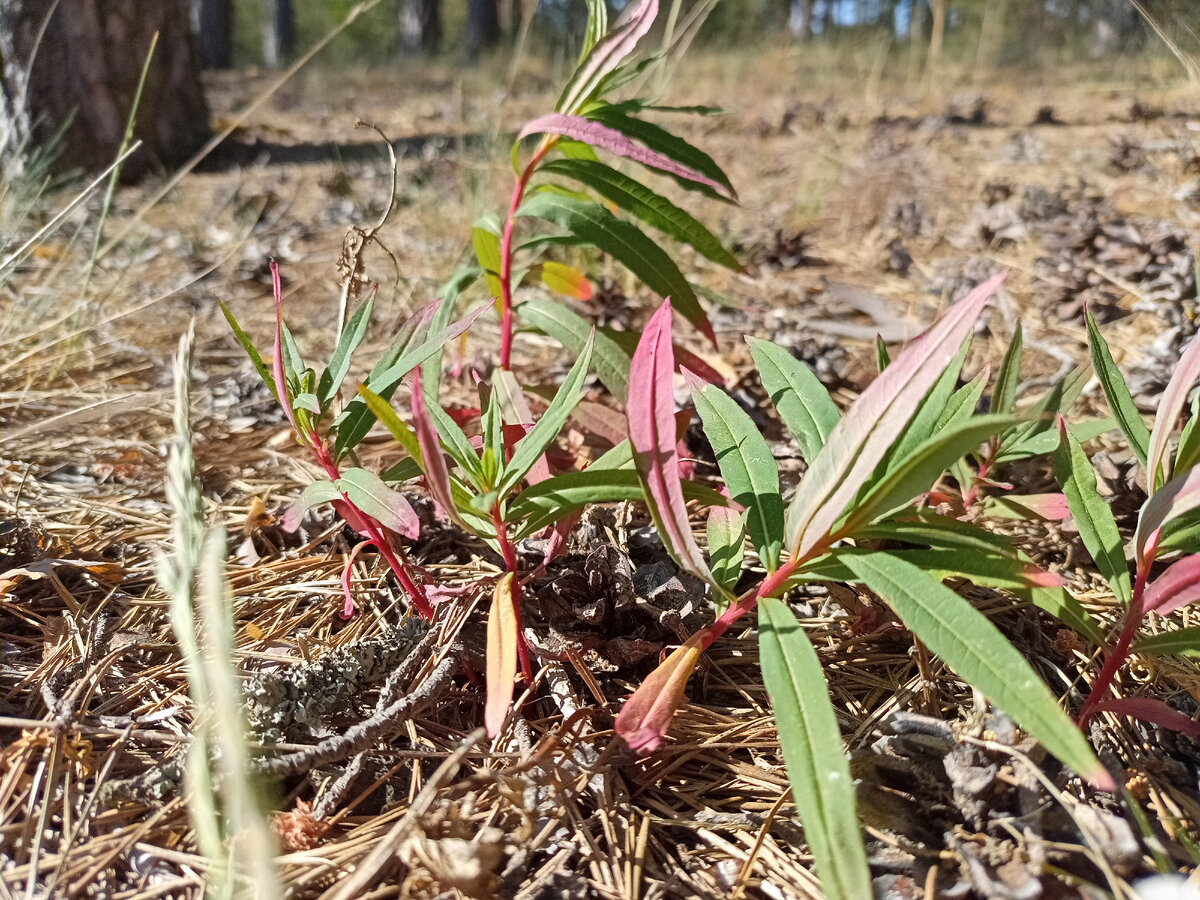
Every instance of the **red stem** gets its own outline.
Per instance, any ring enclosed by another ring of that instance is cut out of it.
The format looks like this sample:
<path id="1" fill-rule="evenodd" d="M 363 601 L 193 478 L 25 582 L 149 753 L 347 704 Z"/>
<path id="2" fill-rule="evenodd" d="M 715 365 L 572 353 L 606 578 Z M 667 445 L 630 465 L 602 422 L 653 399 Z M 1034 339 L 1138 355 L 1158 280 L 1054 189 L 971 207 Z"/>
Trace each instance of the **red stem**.
<path id="1" fill-rule="evenodd" d="M 1092 686 L 1077 720 L 1077 724 L 1081 730 L 1085 728 L 1098 703 L 1103 700 L 1117 673 L 1128 657 L 1130 647 L 1140 625 L 1144 612 L 1144 593 L 1155 554 L 1151 548 L 1143 564 L 1138 566 L 1132 598 L 1119 638 L 1115 646 L 1107 653 L 1101 670 Z"/>
<path id="2" fill-rule="evenodd" d="M 391 545 L 383 528 L 369 516 L 359 510 L 359 514 L 364 524 L 368 540 L 376 546 L 408 595 L 417 611 L 424 619 L 432 621 L 434 615 L 433 609 L 423 589 L 412 577 L 406 564 Z M 309 435 L 310 443 L 317 458 L 331 480 L 336 482 L 340 475 L 340 471 L 324 443 L 316 439 L 316 435 Z M 346 494 L 342 492 L 342 500 L 357 510 Z"/>
<path id="3" fill-rule="evenodd" d="M 510 370 L 513 324 L 512 299 L 512 246 L 516 212 L 520 206 L 525 192 L 537 166 L 558 141 L 557 135 L 545 139 L 534 154 L 516 182 L 504 226 L 500 246 L 501 266 L 499 277 L 501 290 L 500 303 L 501 325 L 501 369 Z"/>

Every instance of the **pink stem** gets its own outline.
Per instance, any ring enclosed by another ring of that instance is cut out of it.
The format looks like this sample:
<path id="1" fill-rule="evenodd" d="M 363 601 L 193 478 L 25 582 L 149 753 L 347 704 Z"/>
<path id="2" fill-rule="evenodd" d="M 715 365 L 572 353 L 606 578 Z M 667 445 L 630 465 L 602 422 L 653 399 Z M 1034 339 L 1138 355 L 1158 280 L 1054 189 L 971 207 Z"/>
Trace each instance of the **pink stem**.
<path id="1" fill-rule="evenodd" d="M 516 212 L 520 206 L 525 192 L 537 166 L 558 141 L 558 136 L 553 136 L 546 139 L 531 158 L 515 185 L 502 235 L 500 248 L 501 266 L 499 277 L 501 289 L 500 303 L 501 325 L 501 369 L 510 370 L 513 325 L 512 296 L 512 246 Z"/>

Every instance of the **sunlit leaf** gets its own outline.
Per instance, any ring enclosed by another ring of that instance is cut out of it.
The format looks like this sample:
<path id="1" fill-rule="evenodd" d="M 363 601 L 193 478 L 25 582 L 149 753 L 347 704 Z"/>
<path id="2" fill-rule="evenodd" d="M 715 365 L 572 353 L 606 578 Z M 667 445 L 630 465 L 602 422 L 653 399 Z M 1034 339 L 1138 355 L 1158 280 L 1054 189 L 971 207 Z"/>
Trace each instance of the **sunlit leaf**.
<path id="1" fill-rule="evenodd" d="M 674 363 L 672 348 L 672 307 L 664 301 L 647 324 L 631 364 L 627 416 L 631 444 L 635 453 L 635 465 L 645 487 L 651 513 L 666 548 L 681 566 L 707 581 L 709 573 L 702 554 L 693 537 L 682 491 L 676 447 L 675 406 L 673 385 Z"/>
<path id="2" fill-rule="evenodd" d="M 593 295 L 592 286 L 584 274 L 572 266 L 552 261 L 547 261 L 540 264 L 540 276 L 543 283 L 552 291 L 583 301 L 590 300 Z"/>
<path id="3" fill-rule="evenodd" d="M 888 603 L 908 628 L 962 678 L 975 687 L 1035 737 L 1053 755 L 1098 786 L 1112 790 L 1112 779 L 1097 759 L 1081 732 L 1077 729 L 1021 653 L 998 629 L 969 603 L 916 566 L 885 553 L 848 557 L 845 561 L 861 581 Z"/>
<path id="4" fill-rule="evenodd" d="M 1148 450 L 1148 482 L 1152 492 L 1170 478 L 1171 472 L 1167 457 L 1168 442 L 1176 423 L 1186 404 L 1188 395 L 1200 379 L 1200 338 L 1193 337 L 1183 352 L 1168 384 L 1158 401 L 1158 407 Z"/>
<path id="5" fill-rule="evenodd" d="M 349 468 L 343 472 L 337 483 L 338 488 L 353 505 L 389 530 L 413 540 L 420 536 L 420 519 L 404 497 L 391 489 L 376 474 L 361 468 Z"/>
<path id="6" fill-rule="evenodd" d="M 1114 417 L 1118 423 L 1128 442 L 1129 446 L 1143 467 L 1147 466 L 1150 432 L 1142 419 L 1123 376 L 1115 364 L 1107 343 L 1103 337 L 1090 311 L 1085 309 L 1085 319 L 1088 332 L 1088 340 L 1093 366 Z"/>
<path id="7" fill-rule="evenodd" d="M 300 497 L 288 507 L 283 516 L 281 524 L 285 531 L 293 533 L 298 529 L 305 514 L 314 506 L 340 499 L 341 495 L 332 481 L 325 479 L 317 479 L 306 485 Z"/>
<path id="8" fill-rule="evenodd" d="M 472 242 L 476 257 L 482 269 L 489 293 L 494 297 L 500 297 L 502 292 L 499 274 L 501 269 L 502 263 L 499 239 L 496 234 L 485 228 L 477 226 L 472 229 Z"/>
<path id="9" fill-rule="evenodd" d="M 810 369 L 783 347 L 765 340 L 747 338 L 762 383 L 785 425 L 799 443 L 804 459 L 810 463 L 816 458 L 841 415 L 825 388 Z"/>
<path id="10" fill-rule="evenodd" d="M 690 381 L 694 402 L 732 500 L 746 509 L 746 527 L 767 571 L 772 573 L 779 565 L 783 537 L 784 505 L 780 491 L 778 469 L 767 442 L 747 413 L 724 391 L 692 377 Z"/>
<path id="11" fill-rule="evenodd" d="M 1020 322 L 1018 322 L 1012 339 L 1007 349 L 999 371 L 991 405 L 994 413 L 1008 413 L 1013 411 L 1018 394 L 1019 380 L 1023 346 L 1023 330 Z"/>
<path id="12" fill-rule="evenodd" d="M 1149 655 L 1176 655 L 1200 658 L 1200 625 L 1143 637 L 1136 641 L 1132 648 L 1133 652 Z"/>
<path id="13" fill-rule="evenodd" d="M 575 113 L 581 104 L 591 98 L 605 76 L 612 72 L 631 54 L 638 42 L 650 30 L 658 11 L 658 0 L 639 0 L 619 24 L 595 44 L 567 83 L 555 107 L 558 112 Z"/>
<path id="14" fill-rule="evenodd" d="M 718 588 L 728 593 L 732 593 L 741 575 L 743 566 L 746 534 L 746 513 L 727 507 L 713 506 L 709 510 L 706 526 L 706 531 L 710 569 L 714 583 Z"/>
<path id="15" fill-rule="evenodd" d="M 321 410 L 325 410 L 340 388 L 349 370 L 353 354 L 364 338 L 369 325 L 373 307 L 374 293 L 361 304 L 348 321 L 328 364 L 322 373 L 318 383 L 317 396 Z"/>
<path id="16" fill-rule="evenodd" d="M 486 667 L 487 698 L 485 710 L 485 724 L 489 737 L 496 737 L 502 729 L 512 702 L 512 692 L 518 665 L 518 621 L 513 599 L 514 573 L 506 572 L 496 583 L 488 617 Z"/>
<path id="17" fill-rule="evenodd" d="M 1108 504 L 1098 492 L 1095 473 L 1088 458 L 1079 443 L 1069 432 L 1061 415 L 1059 421 L 1060 444 L 1054 455 L 1056 477 L 1062 487 L 1081 539 L 1119 602 L 1127 606 L 1132 600 L 1132 586 L 1129 567 L 1124 554 L 1123 545 L 1115 519 Z"/>
<path id="18" fill-rule="evenodd" d="M 1147 586 L 1143 596 L 1143 609 L 1147 612 L 1155 611 L 1162 615 L 1166 615 L 1200 599 L 1200 554 L 1193 554 L 1180 559 L 1173 563 Z"/>
<path id="19" fill-rule="evenodd" d="M 782 601 L 768 597 L 759 604 L 759 642 L 764 682 L 770 695 L 795 803 L 820 877 L 822 895 L 833 900 L 858 900 L 872 896 L 872 882 L 857 816 L 855 789 L 821 661 L 792 613 Z"/>
<path id="20" fill-rule="evenodd" d="M 1182 517 L 1200 507 L 1200 468 L 1196 468 L 1174 478 L 1155 491 L 1142 508 L 1135 534 L 1135 546 L 1139 561 L 1144 561 L 1147 547 L 1151 537 L 1156 535 L 1167 524 Z"/>
<path id="21" fill-rule="evenodd" d="M 651 753 L 662 745 L 675 711 L 684 702 L 686 685 L 699 660 L 708 633 L 701 631 L 690 638 L 673 652 L 646 678 L 635 692 L 624 704 L 614 723 L 615 731 L 636 753 Z"/>

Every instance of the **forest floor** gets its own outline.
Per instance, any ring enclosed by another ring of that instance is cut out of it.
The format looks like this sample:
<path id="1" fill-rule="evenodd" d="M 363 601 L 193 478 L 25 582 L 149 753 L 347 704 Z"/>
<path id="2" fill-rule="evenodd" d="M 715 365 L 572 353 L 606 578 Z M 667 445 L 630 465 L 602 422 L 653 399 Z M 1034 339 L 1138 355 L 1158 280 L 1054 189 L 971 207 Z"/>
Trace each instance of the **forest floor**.
<path id="1" fill-rule="evenodd" d="M 507 135 L 553 105 L 555 77 L 529 69 L 506 91 L 504 69 L 301 73 L 238 128 L 229 145 L 149 208 L 161 181 L 119 189 L 103 237 L 122 239 L 85 278 L 100 202 L 95 195 L 3 284 L 0 378 L 0 896 L 199 897 L 207 873 L 171 763 L 183 761 L 194 709 L 153 558 L 170 544 L 171 518 L 163 487 L 172 423 L 172 354 L 194 318 L 193 445 L 211 524 L 228 530 L 237 669 L 263 679 L 334 651 L 389 659 L 336 696 L 309 729 L 287 730 L 273 752 L 289 752 L 371 716 L 382 677 L 411 651 L 400 592 L 370 554 L 355 569 L 359 614 L 343 620 L 339 575 L 348 546 L 328 510 L 288 536 L 274 519 L 316 474 L 216 308 L 222 298 L 263 346 L 273 334 L 268 259 L 280 261 L 289 324 L 312 359 L 329 353 L 339 287 L 336 264 L 347 228 L 374 224 L 386 206 L 392 171 L 369 120 L 397 144 L 398 205 L 378 236 L 391 254 L 368 250 L 368 274 L 382 286 L 363 367 L 406 314 L 429 302 L 466 252 L 476 216 L 502 207 L 511 189 Z M 1197 322 L 1195 248 L 1200 247 L 1200 96 L 1168 68 L 1007 73 L 923 93 L 885 79 L 849 52 L 841 75 L 817 77 L 795 50 L 757 58 L 697 54 L 664 87 L 669 102 L 725 108 L 681 127 L 731 175 L 740 204 L 701 203 L 697 215 L 734 248 L 747 270 L 736 274 L 687 258 L 684 270 L 725 302 L 710 305 L 720 351 L 690 340 L 750 408 L 763 401 L 742 337 L 759 334 L 791 347 L 847 405 L 874 375 L 876 334 L 895 345 L 914 337 L 961 291 L 1003 268 L 1011 275 L 978 331 L 967 374 L 999 361 L 1018 321 L 1025 333 L 1024 391 L 1039 389 L 1087 358 L 1081 304 L 1090 303 L 1147 413 Z M 588 511 L 568 562 L 531 586 L 530 628 L 545 629 L 539 609 L 581 611 L 559 660 L 550 659 L 506 731 L 491 743 L 470 737 L 482 721 L 482 687 L 465 672 L 371 751 L 293 773 L 271 787 L 283 849 L 278 874 L 291 896 L 820 897 L 791 799 L 751 626 L 714 644 L 662 749 L 638 759 L 615 742 L 610 719 L 656 659 L 614 660 L 594 651 L 585 609 L 605 600 L 621 569 L 641 596 L 685 591 L 647 540 L 645 511 L 628 504 Z M 792 599 L 823 661 L 853 761 L 879 897 L 1130 897 L 1130 883 L 1159 871 L 1196 872 L 1200 862 L 1200 745 L 1154 726 L 1104 714 L 1089 732 L 1100 758 L 1127 783 L 1124 796 L 1097 793 L 1029 744 L 865 594 L 841 584 Z M 1097 672 L 1097 649 L 1007 594 L 961 588 L 1021 649 L 1071 710 Z M 497 560 L 447 526 L 433 524 L 408 552 L 438 583 L 466 588 L 438 626 L 441 636 L 474 619 Z M 1070 527 L 999 520 L 1108 627 L 1121 616 Z M 1200 710 L 1200 676 L 1194 659 L 1135 660 L 1117 683 L 1121 694 L 1163 698 L 1191 717 Z M 603 260 L 598 296 L 578 311 L 608 325 L 639 329 L 655 301 Z M 1141 489 L 1121 448 L 1102 440 L 1104 490 L 1127 528 Z M 514 366 L 525 384 L 556 383 L 571 360 L 536 336 L 520 336 Z M 208 93 L 219 126 L 266 89 L 267 75 L 239 72 L 211 79 Z M 485 372 L 496 354 L 498 325 L 482 318 L 456 359 Z M 619 625 L 657 651 L 680 638 L 649 613 Z M 765 411 L 761 422 L 792 485 L 803 464 Z M 74 194 L 48 192 L 17 234 L 28 235 Z M 1048 463 L 1003 473 L 1026 491 L 1052 484 Z M 364 465 L 386 465 L 396 453 L 384 437 L 368 441 Z M 468 401 L 470 378 L 446 375 L 447 403 Z M 438 660 L 415 659 L 411 688 L 418 691 Z M 716 470 L 696 441 L 698 478 Z M 1103 409 L 1093 384 L 1079 408 Z"/>

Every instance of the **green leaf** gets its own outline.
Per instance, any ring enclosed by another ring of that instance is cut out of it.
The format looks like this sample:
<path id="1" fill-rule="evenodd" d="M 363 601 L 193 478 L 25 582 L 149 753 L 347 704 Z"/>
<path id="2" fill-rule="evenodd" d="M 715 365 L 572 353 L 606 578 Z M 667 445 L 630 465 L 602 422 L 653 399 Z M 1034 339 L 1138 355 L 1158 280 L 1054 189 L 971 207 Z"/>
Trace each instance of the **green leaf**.
<path id="1" fill-rule="evenodd" d="M 461 469 L 470 476 L 479 490 L 484 490 L 482 483 L 482 469 L 481 460 L 460 426 L 437 402 L 427 403 L 427 411 L 444 449 Z"/>
<path id="2" fill-rule="evenodd" d="M 1107 343 L 1101 334 L 1090 311 L 1085 309 L 1085 317 L 1088 333 L 1088 340 L 1093 366 L 1113 414 L 1133 451 L 1144 469 L 1147 465 L 1150 432 L 1140 415 L 1124 378 L 1114 361 Z"/>
<path id="3" fill-rule="evenodd" d="M 249 358 L 268 389 L 273 396 L 278 397 L 275 381 L 270 369 L 263 360 L 260 353 L 249 336 L 241 327 L 231 310 L 222 302 L 218 300 L 218 305 L 231 328 L 236 338 Z"/>
<path id="4" fill-rule="evenodd" d="M 934 430 L 939 430 L 951 422 L 974 414 L 984 391 L 989 372 L 985 369 L 963 386 L 954 391 L 947 400 L 945 408 L 939 417 Z"/>
<path id="5" fill-rule="evenodd" d="M 727 393 L 692 377 L 691 384 L 694 402 L 732 500 L 746 509 L 749 535 L 767 571 L 772 573 L 778 568 L 783 539 L 784 505 L 780 491 L 778 469 L 767 442 L 751 419 Z"/>
<path id="6" fill-rule="evenodd" d="M 597 469 L 595 464 L 584 471 L 561 474 L 526 488 L 512 500 L 508 510 L 507 521 L 525 520 L 514 535 L 514 539 L 524 538 L 559 520 L 568 513 L 592 503 L 618 502 L 624 500 L 642 500 L 644 496 L 638 473 L 631 469 Z M 682 486 L 685 500 L 696 500 L 707 506 L 724 506 L 728 501 L 722 495 L 710 488 L 695 482 L 685 481 Z"/>
<path id="7" fill-rule="evenodd" d="M 1077 439 L 1067 431 L 1060 417 L 1060 443 L 1054 452 L 1055 475 L 1062 487 L 1081 539 L 1118 601 L 1127 606 L 1131 603 L 1132 591 L 1129 566 L 1125 558 L 1121 537 L 1113 514 L 1108 504 L 1098 492 L 1096 478 L 1089 459 Z"/>
<path id="8" fill-rule="evenodd" d="M 1030 589 L 1013 590 L 1013 593 L 1053 616 L 1075 631 L 1081 634 L 1097 645 L 1103 645 L 1106 641 L 1105 631 L 1075 597 L 1063 587 L 1038 587 Z M 1029 559 L 1024 554 L 1020 554 L 1022 559 Z"/>
<path id="9" fill-rule="evenodd" d="M 1055 431 L 1055 414 L 1067 414 L 1089 379 L 1090 365 L 1085 364 L 1077 367 L 1060 380 L 1027 409 L 1023 410 L 1031 420 L 1028 425 L 1014 430 L 1004 438 L 994 463 L 998 464 L 1051 452 L 1056 444 Z M 1032 440 L 1040 435 L 1050 435 L 1039 442 Z"/>
<path id="10" fill-rule="evenodd" d="M 996 458 L 997 465 L 1031 457 L 1052 453 L 1058 443 L 1058 434 L 1052 429 L 1045 429 L 1015 442 L 1004 441 L 1007 447 Z M 1114 430 L 1118 425 L 1115 419 L 1107 417 L 1088 420 L 1070 425 L 1069 430 L 1073 438 L 1081 444 Z"/>
<path id="11" fill-rule="evenodd" d="M 783 347 L 765 340 L 747 338 L 761 381 L 785 425 L 799 443 L 804 459 L 810 463 L 816 458 L 841 415 L 825 388 L 810 369 Z"/>
<path id="12" fill-rule="evenodd" d="M 867 540 L 896 542 L 982 553 L 1002 552 L 1010 555 L 1015 553 L 1015 545 L 1012 539 L 927 509 L 905 511 L 903 518 L 877 522 L 858 529 L 854 538 L 860 543 Z"/>
<path id="13" fill-rule="evenodd" d="M 370 375 L 366 385 L 370 390 L 385 400 L 389 400 L 402 379 L 418 366 L 440 353 L 444 344 L 465 332 L 490 304 L 481 306 L 457 322 L 435 330 L 438 317 L 442 312 L 443 304 L 434 317 L 429 336 L 415 347 L 405 351 L 396 362 L 382 372 Z M 365 437 L 376 420 L 361 396 L 356 396 L 334 422 L 333 427 L 336 433 L 334 444 L 334 456 L 338 461 Z"/>
<path id="14" fill-rule="evenodd" d="M 388 487 L 378 475 L 361 468 L 349 468 L 343 472 L 337 483 L 338 488 L 357 509 L 376 520 L 389 530 L 415 539 L 420 534 L 420 521 L 405 498 Z"/>
<path id="15" fill-rule="evenodd" d="M 414 457 L 404 457 L 380 473 L 380 478 L 388 485 L 404 483 L 422 477 L 424 473 L 421 464 Z"/>
<path id="16" fill-rule="evenodd" d="M 991 406 L 994 413 L 1008 413 L 1013 411 L 1017 396 L 1023 347 L 1023 333 L 1021 323 L 1018 322 L 1011 342 L 1006 352 L 999 372 Z"/>
<path id="17" fill-rule="evenodd" d="M 732 593 L 741 575 L 744 559 L 746 532 L 746 514 L 727 507 L 711 507 L 707 518 L 706 529 L 709 569 L 716 587 L 728 594 Z"/>
<path id="18" fill-rule="evenodd" d="M 886 344 L 881 335 L 877 334 L 874 345 L 875 351 L 875 357 L 877 372 L 882 373 L 890 363 L 891 359 Z"/>
<path id="19" fill-rule="evenodd" d="M 321 411 L 318 399 L 315 393 L 307 392 L 296 394 L 292 400 L 293 409 L 298 410 L 305 410 L 315 415 L 320 415 Z"/>
<path id="20" fill-rule="evenodd" d="M 611 202 L 653 227 L 690 246 L 707 258 L 734 271 L 741 271 L 741 264 L 703 224 L 666 198 L 604 163 L 573 159 L 559 159 L 543 165 L 540 172 L 571 178 L 591 188 Z"/>
<path id="21" fill-rule="evenodd" d="M 1182 475 L 1200 463 L 1200 391 L 1193 398 L 1189 417 L 1182 430 L 1172 470 L 1175 475 Z"/>
<path id="22" fill-rule="evenodd" d="M 386 400 L 363 385 L 359 385 L 359 392 L 373 415 L 384 425 L 397 441 L 419 465 L 422 459 L 419 443 L 413 430 L 402 420 Z"/>
<path id="23" fill-rule="evenodd" d="M 1176 655 L 1200 658 L 1200 626 L 1193 626 L 1141 638 L 1135 642 L 1132 648 L 1133 652 L 1148 655 Z"/>
<path id="24" fill-rule="evenodd" d="M 715 344 L 715 337 L 711 325 L 692 288 L 669 255 L 632 223 L 616 217 L 606 209 L 598 205 L 551 193 L 542 193 L 528 199 L 518 211 L 518 215 L 543 218 L 587 240 L 611 255 L 663 298 L 670 298 L 673 307 Z"/>
<path id="25" fill-rule="evenodd" d="M 593 326 L 564 305 L 541 298 L 535 298 L 522 303 L 516 307 L 517 314 L 529 325 L 543 332 L 574 353 L 580 353 L 592 334 Z M 622 404 L 626 399 L 631 355 L 614 340 L 598 329 L 594 338 L 593 362 L 597 375 L 601 381 Z"/>
<path id="26" fill-rule="evenodd" d="M 852 536 L 859 526 L 891 513 L 907 504 L 919 494 L 928 491 L 951 464 L 977 448 L 986 439 L 1023 420 L 1017 415 L 985 415 L 970 418 L 960 424 L 948 426 L 919 445 L 906 456 L 895 460 L 886 475 L 872 486 L 851 511 L 847 521 L 838 530 Z"/>
<path id="27" fill-rule="evenodd" d="M 322 411 L 328 408 L 330 402 L 337 394 L 349 370 L 352 355 L 364 338 L 370 322 L 374 299 L 372 293 L 358 308 L 350 319 L 342 333 L 328 364 L 321 374 L 317 389 L 317 397 Z"/>
<path id="28" fill-rule="evenodd" d="M 282 518 L 283 528 L 289 533 L 297 530 L 305 513 L 314 506 L 342 499 L 342 495 L 332 481 L 325 479 L 318 479 L 306 485 L 300 497 L 286 509 Z"/>
<path id="29" fill-rule="evenodd" d="M 551 403 L 528 434 L 518 443 L 510 461 L 498 486 L 498 493 L 503 500 L 524 477 L 562 430 L 582 395 L 582 391 L 593 349 L 593 340 L 589 339 Z"/>
<path id="30" fill-rule="evenodd" d="M 1083 776 L 1100 780 L 1108 777 L 1087 742 L 1022 655 L 989 620 L 962 598 L 914 565 L 883 552 L 845 558 L 846 563 L 860 580 L 889 604 L 908 628 L 963 679 L 978 689 L 1043 744 L 1049 752 Z"/>
<path id="31" fill-rule="evenodd" d="M 856 793 L 820 659 L 792 613 L 782 601 L 768 597 L 759 604 L 760 650 L 764 682 L 771 698 L 793 795 L 821 882 L 821 893 L 831 900 L 858 900 L 872 896 L 872 883 L 857 816 Z"/>
<path id="32" fill-rule="evenodd" d="M 651 149 L 703 174 L 722 185 L 728 196 L 702 184 L 681 179 L 675 179 L 685 188 L 699 191 L 713 198 L 727 202 L 736 199 L 736 194 L 731 183 L 726 175 L 710 156 L 682 139 L 654 124 L 623 114 L 614 107 L 606 106 L 586 112 L 587 117 L 613 128 L 631 138 L 640 141 Z"/>
<path id="33" fill-rule="evenodd" d="M 499 275 L 502 263 L 499 239 L 497 235 L 488 229 L 476 225 L 472 230 L 472 242 L 476 257 L 480 264 L 490 293 L 494 297 L 499 297 L 501 293 L 501 285 Z"/>

